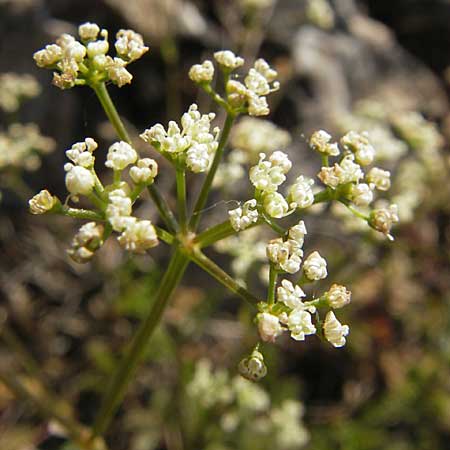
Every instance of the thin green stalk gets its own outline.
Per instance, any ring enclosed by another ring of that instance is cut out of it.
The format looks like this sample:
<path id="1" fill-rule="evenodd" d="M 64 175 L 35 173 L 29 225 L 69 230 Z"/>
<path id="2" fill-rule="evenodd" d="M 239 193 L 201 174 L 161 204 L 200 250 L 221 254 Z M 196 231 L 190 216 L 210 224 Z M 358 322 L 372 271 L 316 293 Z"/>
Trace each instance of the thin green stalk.
<path id="1" fill-rule="evenodd" d="M 119 115 L 104 83 L 93 84 L 92 87 L 96 94 L 108 118 L 116 131 L 116 132 L 120 139 L 131 145 L 132 143 L 131 139 Z M 159 212 L 167 227 L 173 231 L 177 231 L 177 227 L 174 227 L 175 223 L 173 214 L 167 204 L 167 203 L 154 184 L 153 184 L 148 187 L 151 196 Z"/>
<path id="2" fill-rule="evenodd" d="M 278 273 L 273 264 L 270 264 L 269 279 L 268 293 L 268 297 L 267 301 L 269 305 L 273 305 L 275 302 L 275 298 L 276 288 Z"/>
<path id="3" fill-rule="evenodd" d="M 103 221 L 105 220 L 103 215 L 95 211 L 67 207 L 63 207 L 62 209 L 57 211 L 57 213 L 65 215 L 73 218 L 80 219 L 85 219 L 95 221 Z"/>
<path id="4" fill-rule="evenodd" d="M 109 120 L 113 126 L 120 139 L 126 142 L 131 145 L 131 140 L 125 127 L 121 119 L 109 94 L 104 82 L 91 85 L 96 94 Z"/>
<path id="5" fill-rule="evenodd" d="M 155 228 L 158 238 L 165 242 L 167 244 L 171 245 L 174 243 L 175 239 L 173 235 L 167 231 L 157 226 L 155 226 Z"/>
<path id="6" fill-rule="evenodd" d="M 265 223 L 269 226 L 278 234 L 283 237 L 287 233 L 285 229 L 279 225 L 272 219 L 265 214 L 262 214 L 263 219 Z"/>
<path id="7" fill-rule="evenodd" d="M 179 231 L 179 226 L 175 217 L 173 213 L 155 185 L 153 183 L 147 187 L 149 193 L 159 212 L 165 224 L 169 229 L 170 231 L 175 232 Z"/>
<path id="8" fill-rule="evenodd" d="M 193 231 L 195 231 L 200 221 L 202 211 L 205 207 L 210 190 L 217 170 L 222 158 L 235 116 L 234 114 L 228 112 L 221 135 L 217 150 L 214 157 L 213 162 L 204 181 L 202 188 L 194 208 L 194 210 L 188 227 Z"/>
<path id="9" fill-rule="evenodd" d="M 181 230 L 184 234 L 186 232 L 187 222 L 187 207 L 186 184 L 186 177 L 185 168 L 181 164 L 176 166 L 176 178 L 177 196 L 178 218 L 180 225 Z"/>
<path id="10" fill-rule="evenodd" d="M 235 280 L 203 253 L 199 249 L 195 249 L 188 255 L 191 260 L 200 267 L 212 276 L 223 285 L 231 291 L 245 300 L 254 306 L 261 301 L 255 297 L 243 287 L 236 282 Z"/>
<path id="11" fill-rule="evenodd" d="M 187 256 L 182 253 L 178 246 L 174 246 L 174 251 L 165 274 L 161 281 L 155 300 L 147 317 L 141 324 L 134 337 L 132 342 L 119 366 L 113 376 L 105 392 L 102 405 L 94 423 L 91 441 L 104 433 L 108 427 L 116 411 L 124 397 L 128 386 L 145 352 L 148 343 L 155 329 L 160 322 L 164 310 L 171 295 L 180 282 L 189 262 Z"/>

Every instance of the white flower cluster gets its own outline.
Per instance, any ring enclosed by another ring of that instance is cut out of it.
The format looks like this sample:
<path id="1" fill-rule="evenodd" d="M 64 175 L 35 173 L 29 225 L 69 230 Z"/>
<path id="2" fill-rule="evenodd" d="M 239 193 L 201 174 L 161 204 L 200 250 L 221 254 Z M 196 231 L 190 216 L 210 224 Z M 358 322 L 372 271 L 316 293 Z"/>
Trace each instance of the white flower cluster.
<path id="1" fill-rule="evenodd" d="M 0 91 L 0 108 L 9 114 L 17 111 L 24 100 L 33 98 L 39 95 L 41 91 L 41 87 L 35 78 L 29 74 L 5 73 L 0 75 L 0 85 L 2 88 Z"/>
<path id="2" fill-rule="evenodd" d="M 231 225 L 235 231 L 241 231 L 246 229 L 253 223 L 257 222 L 259 216 L 258 212 L 256 208 L 258 202 L 254 199 L 246 201 L 242 206 L 228 212 L 230 220 Z"/>
<path id="3" fill-rule="evenodd" d="M 211 163 L 218 145 L 218 140 L 219 128 L 214 128 L 212 134 L 210 130 L 211 126 L 211 122 L 215 117 L 215 113 L 203 114 L 200 113 L 196 104 L 192 104 L 187 112 L 182 115 L 181 122 L 181 130 L 176 122 L 170 121 L 166 132 L 162 124 L 157 124 L 144 131 L 140 136 L 144 141 L 150 144 L 167 157 L 173 161 L 184 162 L 189 169 L 195 173 L 205 172 L 209 167 Z"/>
<path id="4" fill-rule="evenodd" d="M 129 188 L 124 182 L 121 187 L 110 192 L 109 195 L 109 203 L 106 209 L 106 216 L 114 231 L 122 233 L 118 238 L 119 243 L 127 250 L 136 253 L 143 253 L 147 250 L 158 245 L 158 240 L 155 228 L 149 220 L 142 220 L 135 217 L 131 216 L 132 210 L 132 201 L 129 195 Z"/>
<path id="5" fill-rule="evenodd" d="M 287 155 L 280 151 L 274 151 L 267 161 L 265 153 L 261 153 L 258 164 L 250 168 L 249 174 L 250 180 L 253 185 L 260 194 L 264 210 L 270 217 L 280 218 L 286 216 L 289 212 L 289 206 L 283 195 L 277 192 L 278 188 L 286 179 L 286 175 L 291 168 L 292 164 Z"/>
<path id="6" fill-rule="evenodd" d="M 149 49 L 144 45 L 142 36 L 131 30 L 119 30 L 116 36 L 115 47 L 117 56 L 113 58 L 107 54 L 109 49 L 108 32 L 104 29 L 100 30 L 99 26 L 94 23 L 86 23 L 79 26 L 78 31 L 81 42 L 75 39 L 72 35 L 64 34 L 58 38 L 55 44 L 48 45 L 34 54 L 34 59 L 39 67 L 54 69 L 53 84 L 62 89 L 71 88 L 78 84 L 89 84 L 95 79 L 95 83 L 111 81 L 120 87 L 131 82 L 132 76 L 126 68 L 128 64 L 140 58 Z"/>
<path id="7" fill-rule="evenodd" d="M 391 186 L 390 172 L 374 166 L 365 174 L 361 166 L 369 166 L 375 160 L 376 154 L 375 150 L 369 141 L 367 133 L 358 133 L 351 131 L 341 138 L 340 143 L 345 151 L 340 161 L 331 166 L 323 166 L 317 176 L 324 184 L 355 205 L 361 207 L 367 207 L 374 201 L 374 190 L 385 191 L 389 190 Z M 368 224 L 378 231 L 382 232 L 389 237 L 390 227 L 398 221 L 397 208 L 394 204 L 387 208 L 377 209 L 370 214 Z M 313 134 L 310 140 L 310 145 L 313 150 L 328 156 L 336 156 L 340 154 L 338 143 L 331 143 L 331 136 L 326 132 L 322 130 Z"/>
<path id="8" fill-rule="evenodd" d="M 227 102 L 234 110 L 246 110 L 252 116 L 262 116 L 270 114 L 266 96 L 271 93 L 279 89 L 279 83 L 276 79 L 278 75 L 276 71 L 270 67 L 268 63 L 263 59 L 258 59 L 245 77 L 243 83 L 234 78 L 228 80 L 225 89 L 227 96 Z M 197 64 L 191 67 L 189 74 L 191 80 L 211 89 L 210 85 L 214 76 L 214 68 L 213 64 L 210 60 L 206 60 L 201 64 Z M 225 50 L 214 53 L 214 58 L 223 72 L 229 73 L 244 65 L 244 59 L 236 55 L 229 50 Z"/>
<path id="9" fill-rule="evenodd" d="M 270 241 L 266 249 L 266 253 L 269 260 L 279 271 L 283 271 L 292 274 L 297 273 L 300 269 L 303 256 L 303 249 L 304 237 L 307 233 L 305 225 L 303 221 L 301 221 L 289 230 L 288 237 L 285 241 L 281 238 L 277 238 Z"/>
<path id="10" fill-rule="evenodd" d="M 256 318 L 259 333 L 262 341 L 273 342 L 284 332 L 288 331 L 293 339 L 303 341 L 307 335 L 317 334 L 318 329 L 323 329 L 325 338 L 334 346 L 339 347 L 345 344 L 345 337 L 348 333 L 348 326 L 340 326 L 336 318 L 328 314 L 325 320 L 324 326 L 317 327 L 313 322 L 313 315 L 318 313 L 316 308 L 324 306 L 334 309 L 341 308 L 350 302 L 351 294 L 344 286 L 335 284 L 318 299 L 306 302 L 304 301 L 305 293 L 299 284 L 295 284 L 287 279 L 283 279 L 276 290 L 276 303 L 259 303 L 260 311 Z M 298 282 L 313 282 L 325 279 L 328 275 L 326 261 L 317 251 L 313 251 L 302 263 L 304 238 L 307 232 L 304 222 L 300 220 L 298 224 L 289 229 L 287 239 L 278 238 L 270 241 L 267 247 L 267 256 L 274 270 L 278 273 L 286 272 L 290 274 L 298 273 L 302 268 L 303 275 Z"/>
<path id="11" fill-rule="evenodd" d="M 82 226 L 74 237 L 70 248 L 67 252 L 74 261 L 78 263 L 85 263 L 91 260 L 94 255 L 95 251 L 99 249 L 103 244 L 103 237 L 104 229 L 103 225 L 98 224 L 94 222 L 89 222 Z"/>

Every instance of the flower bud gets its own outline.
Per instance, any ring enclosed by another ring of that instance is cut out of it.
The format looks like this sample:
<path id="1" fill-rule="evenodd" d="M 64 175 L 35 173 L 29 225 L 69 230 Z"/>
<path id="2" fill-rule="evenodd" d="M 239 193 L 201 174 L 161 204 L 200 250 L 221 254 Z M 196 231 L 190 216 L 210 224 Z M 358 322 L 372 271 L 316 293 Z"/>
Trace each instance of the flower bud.
<path id="1" fill-rule="evenodd" d="M 39 193 L 29 200 L 29 204 L 30 212 L 35 215 L 39 214 L 43 214 L 48 212 L 52 210 L 56 205 L 60 204 L 59 200 L 56 196 L 52 196 L 49 191 L 45 190 L 41 190 Z"/>
<path id="2" fill-rule="evenodd" d="M 264 362 L 264 357 L 259 351 L 255 349 L 250 356 L 241 360 L 238 366 L 239 374 L 250 381 L 258 381 L 266 376 L 267 372 L 267 367 Z"/>

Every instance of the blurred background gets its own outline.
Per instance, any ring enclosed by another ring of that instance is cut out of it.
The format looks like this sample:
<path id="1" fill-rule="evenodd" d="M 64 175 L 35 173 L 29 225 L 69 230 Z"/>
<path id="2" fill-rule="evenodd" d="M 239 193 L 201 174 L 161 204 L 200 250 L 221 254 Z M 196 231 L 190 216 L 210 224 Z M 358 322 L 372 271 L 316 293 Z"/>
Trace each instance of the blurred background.
<path id="1" fill-rule="evenodd" d="M 65 253 L 80 223 L 62 217 L 30 216 L 26 200 L 44 187 L 64 199 L 64 150 L 91 135 L 101 144 L 96 158 L 101 162 L 114 135 L 92 90 L 81 88 L 62 91 L 51 85 L 51 73 L 35 67 L 32 54 L 64 32 L 75 34 L 78 24 L 90 20 L 109 30 L 111 39 L 120 28 L 131 28 L 142 34 L 151 51 L 132 66 L 133 83 L 120 89 L 112 86 L 111 94 L 134 136 L 156 122 L 176 121 L 194 100 L 202 111 L 215 108 L 187 77 L 188 68 L 220 49 L 230 49 L 244 56 L 249 66 L 256 57 L 263 57 L 278 69 L 281 89 L 272 97 L 269 134 L 278 133 L 280 144 L 305 174 L 314 175 L 319 166 L 305 142 L 313 130 L 326 129 L 337 137 L 349 130 L 368 131 L 382 167 L 392 170 L 392 199 L 400 205 L 401 224 L 394 230 L 394 244 L 379 238 L 334 207 L 307 215 L 307 248 L 318 249 L 329 261 L 330 280 L 347 285 L 353 291 L 353 302 L 341 315 L 352 330 L 346 347 L 337 350 L 313 337 L 301 344 L 287 338 L 262 348 L 270 371 L 258 385 L 237 376 L 237 363 L 250 352 L 258 339 L 253 321 L 254 312 L 200 271 L 191 266 L 148 350 L 148 354 L 106 438 L 111 450 L 310 450 L 450 449 L 450 202 L 449 159 L 450 1 L 446 0 L 191 0 L 0 0 L 0 363 L 37 392 L 53 391 L 83 424 L 91 424 L 101 398 L 101 392 L 140 319 L 146 314 L 169 256 L 163 243 L 146 255 L 131 258 L 110 238 L 91 263 L 82 266 L 71 261 Z M 0 448 L 6 450 L 70 450 L 63 430 L 38 416 L 32 405 L 18 399 L 0 382 Z M 210 254 L 258 295 L 264 296 L 264 244 L 270 236 L 249 231 L 211 250 Z M 262 148 L 247 136 L 255 123 L 237 125 L 229 147 L 247 150 L 249 164 Z M 225 175 L 217 183 L 215 196 L 229 200 L 248 199 L 247 177 L 229 184 Z M 169 196 L 173 189 L 171 169 L 158 159 L 161 168 L 157 183 Z M 226 219 L 228 204 L 216 201 L 204 226 Z M 150 201 L 138 206 L 141 217 L 156 217 Z M 190 192 L 198 191 L 199 176 L 188 179 Z M 231 152 L 227 165 L 236 164 Z"/>

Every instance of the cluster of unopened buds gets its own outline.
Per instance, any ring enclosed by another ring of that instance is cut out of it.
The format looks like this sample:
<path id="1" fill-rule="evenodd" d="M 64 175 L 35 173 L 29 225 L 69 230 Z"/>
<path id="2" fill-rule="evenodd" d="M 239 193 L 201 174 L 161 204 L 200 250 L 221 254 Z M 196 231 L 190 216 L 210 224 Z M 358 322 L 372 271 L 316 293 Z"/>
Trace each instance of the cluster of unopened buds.
<path id="1" fill-rule="evenodd" d="M 75 143 L 65 154 L 71 162 L 65 164 L 64 168 L 66 172 L 65 181 L 69 196 L 64 206 L 61 201 L 46 190 L 42 191 L 30 200 L 30 209 L 33 214 L 41 214 L 49 212 L 71 215 L 75 217 L 96 216 L 107 224 L 90 222 L 82 226 L 74 239 L 68 253 L 77 262 L 88 262 L 113 230 L 119 233 L 118 241 L 126 250 L 136 253 L 140 253 L 159 244 L 154 225 L 148 220 L 142 220 L 132 216 L 133 203 L 147 186 L 153 183 L 158 171 L 157 163 L 151 158 L 139 158 L 136 150 L 125 142 L 120 141 L 110 145 L 105 166 L 113 171 L 113 183 L 104 186 L 98 177 L 94 168 L 95 157 L 94 152 L 99 145 L 91 138 L 86 138 L 84 142 Z M 78 202 L 80 196 L 86 197 L 98 210 L 90 211 L 81 210 L 67 206 L 67 201 Z M 128 177 L 132 180 L 133 186 L 122 180 L 123 171 L 128 168 Z"/>
<path id="2" fill-rule="evenodd" d="M 119 30 L 116 36 L 115 46 L 116 56 L 112 57 L 108 55 L 109 47 L 107 30 L 101 29 L 96 23 L 84 23 L 78 27 L 79 41 L 69 34 L 64 34 L 59 37 L 55 44 L 50 44 L 34 54 L 34 59 L 39 67 L 50 69 L 54 70 L 53 84 L 62 89 L 72 88 L 76 85 L 94 85 L 100 82 L 110 81 L 120 87 L 132 81 L 132 75 L 125 67 L 130 63 L 140 58 L 149 49 L 144 45 L 142 36 L 131 30 Z"/>
<path id="3" fill-rule="evenodd" d="M 222 93 L 213 88 L 215 65 L 209 60 L 191 67 L 189 75 L 227 114 L 222 130 L 213 126 L 214 113 L 201 114 L 196 104 L 191 105 L 179 122 L 170 121 L 167 126 L 156 124 L 145 130 L 140 136 L 176 168 L 177 218 L 153 182 L 159 170 L 154 159 L 140 157 L 131 142 L 106 90 L 105 81 L 111 80 L 120 86 L 132 79 L 124 66 L 148 51 L 139 35 L 130 30 L 118 32 L 115 45 L 118 56 L 113 59 L 108 56 L 107 32 L 93 23 L 79 26 L 80 42 L 65 34 L 57 42 L 36 53 L 35 58 L 39 66 L 55 69 L 54 83 L 63 88 L 79 84 L 93 88 L 121 139 L 109 146 L 105 166 L 113 171 L 110 184 L 103 185 L 94 167 L 97 144 L 91 137 L 75 144 L 66 153 L 69 160 L 65 166 L 65 181 L 69 196 L 64 203 L 44 189 L 29 201 L 31 212 L 35 214 L 50 212 L 88 220 L 74 237 L 69 253 L 76 262 L 88 262 L 113 231 L 118 233 L 118 241 L 128 251 L 142 253 L 158 244 L 158 238 L 172 246 L 177 275 L 170 274 L 174 266 L 169 265 L 166 283 L 177 283 L 189 261 L 196 263 L 232 291 L 258 307 L 256 321 L 262 341 L 271 342 L 287 330 L 294 340 L 303 340 L 311 334 L 323 335 L 334 347 L 342 347 L 350 330 L 336 318 L 334 311 L 348 304 L 351 295 L 345 286 L 333 284 L 321 296 L 305 300 L 304 284 L 320 282 L 328 276 L 326 260 L 315 250 L 304 259 L 303 245 L 307 229 L 302 219 L 286 231 L 277 221 L 296 213 L 301 213 L 319 203 L 336 201 L 345 205 L 352 213 L 389 237 L 391 228 L 398 220 L 396 207 L 369 209 L 375 190 L 386 191 L 390 188 L 390 173 L 374 166 L 365 175 L 362 168 L 372 164 L 376 152 L 365 135 L 349 132 L 336 144 L 324 130 L 313 133 L 310 142 L 310 147 L 321 155 L 323 166 L 317 176 L 324 186 L 323 190 L 314 190 L 314 179 L 298 173 L 286 190 L 282 188 L 293 165 L 287 154 L 273 147 L 276 141 L 280 146 L 289 144 L 290 136 L 265 122 L 266 135 L 274 134 L 273 142 L 262 142 L 248 132 L 255 122 L 241 122 L 242 136 L 237 145 L 243 149 L 255 141 L 260 152 L 258 162 L 251 151 L 244 163 L 254 164 L 249 170 L 249 178 L 254 191 L 253 197 L 229 212 L 229 220 L 198 233 L 198 225 L 229 137 L 233 122 L 239 115 L 263 116 L 270 113 L 266 96 L 279 88 L 276 71 L 263 59 L 258 59 L 241 82 L 233 72 L 245 65 L 242 58 L 227 50 L 214 53 L 214 59 L 222 73 L 224 82 Z M 262 302 L 226 273 L 202 252 L 202 248 L 236 236 L 239 232 L 263 223 L 279 235 L 266 245 L 266 255 L 269 265 L 267 301 Z M 150 221 L 133 216 L 133 205 L 147 188 L 167 229 L 157 227 Z M 185 174 L 187 170 L 196 173 L 208 172 L 192 212 L 189 218 Z M 266 371 L 262 355 L 256 346 L 252 354 L 241 363 L 240 370 L 245 377 L 255 380 L 265 375 Z M 78 203 L 81 197 L 90 202 L 93 209 L 80 209 L 69 206 L 69 202 Z M 176 285 L 169 288 L 163 284 L 161 302 Z M 340 158 L 332 165 L 328 162 L 331 157 Z"/>

